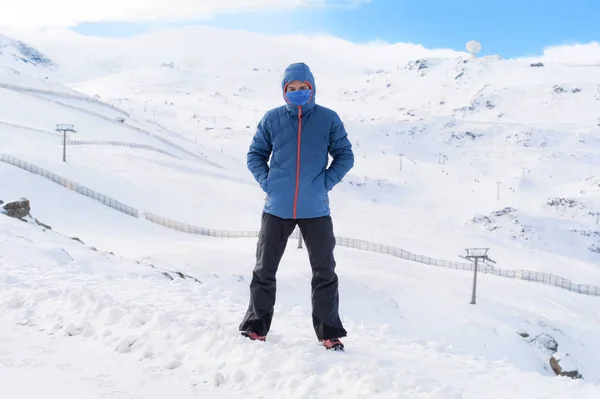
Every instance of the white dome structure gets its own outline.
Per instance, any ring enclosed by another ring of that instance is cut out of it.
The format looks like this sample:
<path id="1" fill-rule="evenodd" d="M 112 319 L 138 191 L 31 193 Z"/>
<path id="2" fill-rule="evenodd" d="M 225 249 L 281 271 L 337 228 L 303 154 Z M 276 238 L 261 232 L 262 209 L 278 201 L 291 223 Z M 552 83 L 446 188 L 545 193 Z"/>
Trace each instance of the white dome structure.
<path id="1" fill-rule="evenodd" d="M 475 58 L 477 53 L 481 50 L 482 46 L 480 42 L 473 40 L 466 42 L 466 48 L 473 58 Z"/>

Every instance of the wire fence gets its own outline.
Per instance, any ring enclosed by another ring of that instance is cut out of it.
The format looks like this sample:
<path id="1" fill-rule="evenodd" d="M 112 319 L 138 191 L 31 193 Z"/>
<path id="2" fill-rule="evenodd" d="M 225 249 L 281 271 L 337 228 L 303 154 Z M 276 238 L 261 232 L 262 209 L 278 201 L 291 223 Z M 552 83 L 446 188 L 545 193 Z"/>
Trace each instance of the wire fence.
<path id="1" fill-rule="evenodd" d="M 474 271 L 474 263 L 458 262 L 436 259 L 412 253 L 393 246 L 348 237 L 336 236 L 336 245 L 366 251 L 388 255 L 403 259 L 428 265 L 458 270 L 469 271 Z M 514 270 L 498 268 L 485 263 L 479 263 L 478 271 L 486 274 L 544 284 L 568 290 L 576 293 L 594 296 L 600 296 L 600 286 L 585 284 L 576 284 L 565 278 L 553 274 L 526 270 Z M 182 232 L 220 238 L 251 238 L 258 237 L 258 231 L 247 231 L 221 230 L 195 226 L 143 211 L 143 218 L 153 223 Z M 290 237 L 297 240 L 299 233 L 297 228 Z"/>
<path id="2" fill-rule="evenodd" d="M 105 141 L 83 140 L 67 140 L 66 145 L 103 145 L 110 146 L 129 147 L 139 149 L 143 149 L 156 152 L 179 159 L 179 157 L 161 149 L 148 145 L 144 144 L 132 143 L 113 141 Z"/>
<path id="3" fill-rule="evenodd" d="M 249 238 L 258 237 L 258 231 L 245 231 L 223 230 L 214 229 L 194 226 L 189 224 L 180 222 L 144 211 L 142 217 L 153 223 L 178 231 L 187 233 L 222 238 Z M 297 239 L 297 232 L 295 232 L 295 236 Z"/>
<path id="4" fill-rule="evenodd" d="M 153 138 L 162 142 L 167 145 L 177 149 L 182 152 L 196 159 L 201 160 L 205 163 L 209 164 L 212 166 L 223 169 L 222 166 L 211 161 L 204 155 L 200 155 L 188 150 L 181 146 L 169 140 L 141 128 L 131 125 L 123 124 L 128 128 L 149 136 Z"/>
<path id="5" fill-rule="evenodd" d="M 539 283 L 564 289 L 573 292 L 593 296 L 600 296 L 600 286 L 574 283 L 570 280 L 554 274 L 527 270 L 498 268 L 486 263 L 479 263 L 478 272 L 508 278 Z M 336 244 L 339 246 L 388 255 L 426 265 L 466 271 L 474 271 L 474 263 L 447 261 L 416 254 L 392 246 L 359 239 L 340 236 L 336 236 Z M 0 161 L 46 178 L 66 188 L 96 200 L 103 204 L 128 215 L 138 218 L 139 214 L 138 210 L 109 197 L 24 161 L 11 156 L 0 154 Z M 181 222 L 144 211 L 143 218 L 158 225 L 185 233 L 222 238 L 258 238 L 258 231 L 242 230 L 223 230 L 200 227 Z M 297 228 L 289 238 L 298 239 L 300 233 Z"/>
<path id="6" fill-rule="evenodd" d="M 100 118 L 106 121 L 111 122 L 122 123 L 117 120 L 113 118 L 97 112 L 87 109 L 70 104 L 62 102 L 53 98 L 49 98 L 38 94 L 33 94 L 36 92 L 30 91 L 32 92 L 27 91 L 26 94 L 31 97 L 58 105 L 67 108 L 75 110 L 90 115 Z"/>
<path id="7" fill-rule="evenodd" d="M 42 133 L 48 135 L 50 135 L 63 138 L 61 133 L 49 131 L 41 129 L 25 126 L 12 123 L 8 122 L 0 121 L 0 125 L 8 126 L 10 127 L 27 130 L 38 133 Z"/>
<path id="8" fill-rule="evenodd" d="M 116 106 L 102 101 L 96 98 L 83 94 L 75 94 L 56 91 L 39 89 L 4 83 L 0 83 L 0 88 L 4 88 L 10 90 L 22 92 L 35 93 L 43 94 L 72 99 L 83 101 L 85 101 L 103 106 L 111 109 L 124 115 L 129 116 L 129 113 L 120 108 Z"/>
<path id="9" fill-rule="evenodd" d="M 0 154 L 0 161 L 12 165 L 29 172 L 43 177 L 70 190 L 74 191 L 80 194 L 98 201 L 104 205 L 130 216 L 138 218 L 138 210 L 132 207 L 126 205 L 112 198 L 97 192 L 91 189 L 74 182 L 34 165 L 11 156 Z"/>
<path id="10" fill-rule="evenodd" d="M 144 129 L 128 124 L 123 121 L 117 120 L 97 112 L 73 105 L 62 102 L 58 100 L 37 95 L 35 89 L 25 91 L 21 89 L 11 89 L 23 92 L 27 92 L 28 95 L 37 99 L 45 101 L 84 113 L 102 119 L 106 121 L 138 132 L 162 142 L 162 143 L 175 149 L 195 159 L 220 169 L 224 169 L 224 167 L 216 163 L 209 160 L 207 156 L 190 151 L 183 147 L 171 141 Z M 9 88 L 9 90 L 11 85 L 4 85 L 0 84 L 0 87 Z"/>
<path id="11" fill-rule="evenodd" d="M 147 144 L 131 143 L 115 141 L 89 140 L 75 140 L 67 139 L 66 144 L 69 145 L 98 145 L 115 146 L 128 147 L 140 149 L 144 149 L 157 152 L 179 159 L 181 158 L 164 150 Z M 1 125 L 32 131 L 38 133 L 42 133 L 53 136 L 63 138 L 63 134 L 61 133 L 49 131 L 11 123 L 2 121 L 0 121 Z"/>

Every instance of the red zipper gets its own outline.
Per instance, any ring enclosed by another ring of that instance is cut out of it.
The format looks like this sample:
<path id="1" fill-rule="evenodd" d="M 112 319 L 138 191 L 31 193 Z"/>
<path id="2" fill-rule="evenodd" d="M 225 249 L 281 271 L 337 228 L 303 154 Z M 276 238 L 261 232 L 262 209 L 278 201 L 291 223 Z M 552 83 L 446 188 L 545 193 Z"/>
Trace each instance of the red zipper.
<path id="1" fill-rule="evenodd" d="M 296 219 L 297 217 L 297 205 L 299 188 L 300 170 L 301 141 L 302 119 L 302 107 L 300 106 L 298 107 L 299 111 L 298 134 L 297 145 L 297 157 L 296 178 L 296 182 L 294 202 L 293 213 L 293 218 Z"/>

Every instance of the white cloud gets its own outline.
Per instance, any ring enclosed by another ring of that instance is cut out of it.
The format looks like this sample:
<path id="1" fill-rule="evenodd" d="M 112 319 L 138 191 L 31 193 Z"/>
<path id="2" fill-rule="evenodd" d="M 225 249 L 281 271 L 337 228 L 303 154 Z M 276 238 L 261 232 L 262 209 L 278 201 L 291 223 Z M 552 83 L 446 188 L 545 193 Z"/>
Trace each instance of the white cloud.
<path id="1" fill-rule="evenodd" d="M 107 38 L 84 36 L 66 28 L 38 29 L 13 28 L 3 30 L 6 34 L 28 43 L 52 59 L 59 65 L 64 76 L 69 76 L 70 81 L 81 81 L 105 75 L 109 69 L 112 73 L 141 69 L 167 62 L 173 62 L 184 69 L 194 68 L 198 65 L 215 65 L 219 68 L 230 64 L 245 64 L 250 67 L 276 70 L 292 62 L 304 61 L 320 73 L 336 76 L 340 70 L 354 71 L 360 73 L 366 70 L 386 69 L 390 70 L 405 64 L 409 60 L 424 58 L 444 58 L 467 57 L 467 53 L 446 49 L 429 49 L 419 44 L 405 43 L 388 43 L 379 41 L 363 44 L 355 43 L 326 34 L 269 35 L 239 30 L 228 30 L 202 26 L 185 26 L 175 28 L 157 29 L 131 38 Z"/>
<path id="2" fill-rule="evenodd" d="M 545 47 L 542 57 L 544 61 L 553 62 L 567 64 L 571 63 L 576 64 L 590 63 L 589 64 L 600 64 L 600 42 L 592 42 L 585 44 L 574 44 L 554 46 Z"/>
<path id="3" fill-rule="evenodd" d="M 278 9 L 289 9 L 307 7 L 358 5 L 372 0 L 20 0 L 3 2 L 0 13 L 0 25 L 16 27 L 69 27 L 85 22 L 112 21 L 142 22 L 153 21 L 177 21 L 207 18 L 219 13 L 234 12 L 248 12 Z"/>

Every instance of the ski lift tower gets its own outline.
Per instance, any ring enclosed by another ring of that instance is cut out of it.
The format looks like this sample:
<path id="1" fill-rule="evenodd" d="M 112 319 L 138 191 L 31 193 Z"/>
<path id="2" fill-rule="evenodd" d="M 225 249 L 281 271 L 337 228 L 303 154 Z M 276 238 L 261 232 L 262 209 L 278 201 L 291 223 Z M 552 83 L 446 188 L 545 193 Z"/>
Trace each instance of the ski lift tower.
<path id="1" fill-rule="evenodd" d="M 487 255 L 489 248 L 469 248 L 464 251 L 466 251 L 466 255 L 458 255 L 462 258 L 474 262 L 474 271 L 473 286 L 471 304 L 476 304 L 476 294 L 477 278 L 477 274 L 479 262 L 481 260 L 493 263 L 497 263 L 490 259 Z"/>
<path id="2" fill-rule="evenodd" d="M 73 129 L 74 125 L 72 124 L 56 124 L 56 131 L 64 133 L 63 134 L 63 162 L 66 162 L 66 136 L 67 132 L 73 133 L 77 131 Z"/>
<path id="3" fill-rule="evenodd" d="M 480 42 L 473 40 L 466 42 L 466 47 L 467 51 L 471 54 L 471 58 L 476 58 L 476 54 L 481 51 L 482 46 Z"/>
<path id="4" fill-rule="evenodd" d="M 596 216 L 596 225 L 598 225 L 600 221 L 600 212 L 590 212 L 590 215 L 595 216 Z"/>

